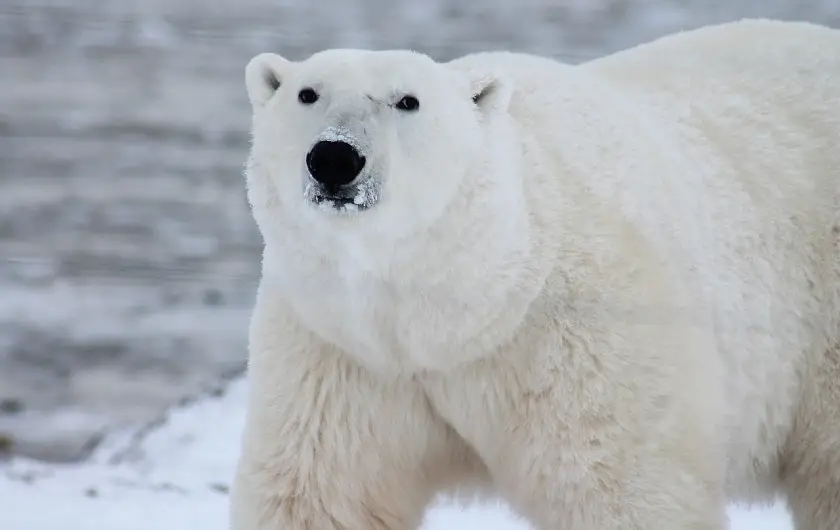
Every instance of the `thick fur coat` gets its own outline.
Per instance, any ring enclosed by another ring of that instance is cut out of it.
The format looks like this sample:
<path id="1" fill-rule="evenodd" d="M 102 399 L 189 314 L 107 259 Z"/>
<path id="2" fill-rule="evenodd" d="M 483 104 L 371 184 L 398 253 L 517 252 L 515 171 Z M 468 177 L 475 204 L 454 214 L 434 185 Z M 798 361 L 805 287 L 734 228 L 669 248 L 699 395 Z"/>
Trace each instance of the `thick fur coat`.
<path id="1" fill-rule="evenodd" d="M 414 52 L 325 51 L 299 63 L 268 53 L 253 58 L 245 73 L 254 112 L 252 149 L 247 171 L 249 199 L 265 242 L 263 272 L 250 332 L 250 402 L 232 503 L 232 530 L 405 530 L 417 528 L 431 499 L 440 491 L 500 495 L 539 530 L 725 530 L 727 501 L 761 502 L 786 493 L 798 530 L 840 529 L 840 32 L 808 24 L 746 21 L 685 32 L 575 67 L 524 54 L 481 53 L 440 64 Z M 354 183 L 355 206 L 315 191 L 308 152 L 325 131 L 352 144 L 365 164 Z"/>

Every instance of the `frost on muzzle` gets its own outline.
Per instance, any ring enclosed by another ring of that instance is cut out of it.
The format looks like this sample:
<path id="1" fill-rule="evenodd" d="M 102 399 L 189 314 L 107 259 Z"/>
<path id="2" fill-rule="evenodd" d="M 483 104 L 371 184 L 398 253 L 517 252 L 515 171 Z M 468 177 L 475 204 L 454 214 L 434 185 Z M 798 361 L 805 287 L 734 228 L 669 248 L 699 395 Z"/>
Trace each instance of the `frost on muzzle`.
<path id="1" fill-rule="evenodd" d="M 325 209 L 343 212 L 354 212 L 368 209 L 379 200 L 379 182 L 372 176 L 367 160 L 368 149 L 345 129 L 330 127 L 320 134 L 306 155 L 306 165 L 309 175 L 304 194 L 306 200 Z"/>

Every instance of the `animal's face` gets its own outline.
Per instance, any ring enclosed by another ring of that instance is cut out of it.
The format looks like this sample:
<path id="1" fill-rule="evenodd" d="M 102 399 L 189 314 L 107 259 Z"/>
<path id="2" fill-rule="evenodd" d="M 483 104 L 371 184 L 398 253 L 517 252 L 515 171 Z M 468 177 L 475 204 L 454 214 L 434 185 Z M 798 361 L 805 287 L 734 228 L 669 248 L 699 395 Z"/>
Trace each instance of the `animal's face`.
<path id="1" fill-rule="evenodd" d="M 302 62 L 292 62 L 274 54 L 261 54 L 252 59 L 246 69 L 246 83 L 253 110 L 253 141 L 249 173 L 249 182 L 252 204 L 271 209 L 272 222 L 300 222 L 317 238 L 318 233 L 344 231 L 376 233 L 392 240 L 420 231 L 439 218 L 458 193 L 466 173 L 489 157 L 485 147 L 487 113 L 504 111 L 509 97 L 508 87 L 491 74 L 463 73 L 420 54 L 404 51 L 375 52 L 354 50 L 331 50 L 317 54 Z"/>

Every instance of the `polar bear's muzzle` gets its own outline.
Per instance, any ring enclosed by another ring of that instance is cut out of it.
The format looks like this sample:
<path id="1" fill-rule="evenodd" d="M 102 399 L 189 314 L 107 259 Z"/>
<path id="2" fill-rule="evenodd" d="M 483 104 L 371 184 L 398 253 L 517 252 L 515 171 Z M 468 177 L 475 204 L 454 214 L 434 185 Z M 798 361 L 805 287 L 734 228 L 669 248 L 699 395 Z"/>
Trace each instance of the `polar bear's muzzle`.
<path id="1" fill-rule="evenodd" d="M 306 155 L 306 164 L 312 178 L 326 189 L 339 189 L 350 184 L 358 177 L 365 165 L 366 159 L 354 146 L 347 142 L 338 140 L 319 140 Z"/>
<path id="2" fill-rule="evenodd" d="M 339 211 L 355 211 L 364 210 L 372 206 L 379 199 L 379 190 L 378 181 L 372 177 L 367 166 L 366 149 L 352 136 L 342 130 L 330 128 L 321 133 L 306 155 L 305 161 L 309 176 L 304 195 L 306 200 L 316 205 Z"/>

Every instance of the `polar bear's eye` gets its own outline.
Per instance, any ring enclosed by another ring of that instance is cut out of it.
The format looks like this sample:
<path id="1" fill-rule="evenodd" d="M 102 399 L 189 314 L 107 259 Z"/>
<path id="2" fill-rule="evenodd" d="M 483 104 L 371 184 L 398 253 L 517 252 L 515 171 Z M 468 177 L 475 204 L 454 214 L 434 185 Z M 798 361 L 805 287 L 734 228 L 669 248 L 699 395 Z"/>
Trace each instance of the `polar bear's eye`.
<path id="1" fill-rule="evenodd" d="M 410 95 L 406 95 L 399 100 L 396 105 L 397 109 L 405 111 L 414 111 L 418 110 L 420 105 L 419 100 L 415 97 Z"/>
<path id="2" fill-rule="evenodd" d="M 299 101 L 303 104 L 308 105 L 315 103 L 319 97 L 316 91 L 311 88 L 307 87 L 300 90 L 298 97 Z"/>

